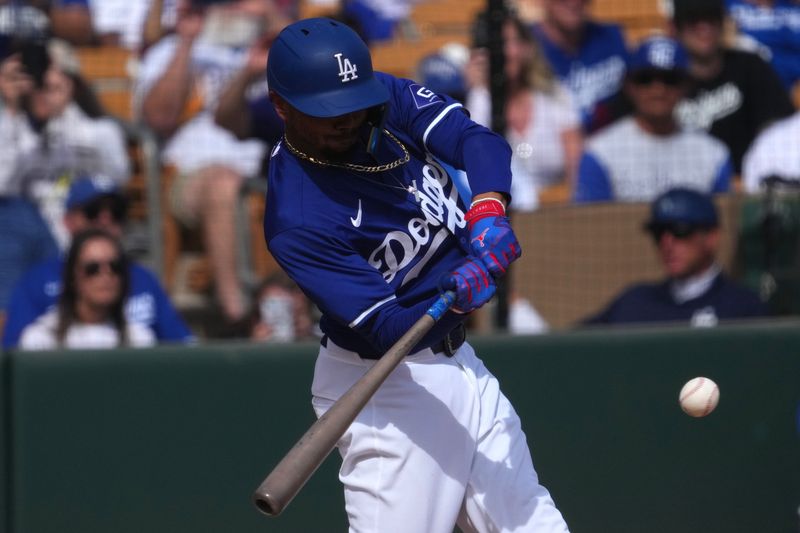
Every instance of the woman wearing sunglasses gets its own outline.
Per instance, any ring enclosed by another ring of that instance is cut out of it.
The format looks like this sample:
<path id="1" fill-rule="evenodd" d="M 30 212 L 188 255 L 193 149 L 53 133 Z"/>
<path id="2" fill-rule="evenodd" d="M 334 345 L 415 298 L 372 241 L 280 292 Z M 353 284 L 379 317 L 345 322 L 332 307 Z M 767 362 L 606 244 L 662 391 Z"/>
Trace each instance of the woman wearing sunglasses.
<path id="1" fill-rule="evenodd" d="M 118 240 L 103 230 L 91 229 L 76 235 L 68 253 L 63 273 L 63 290 L 55 308 L 44 315 L 23 330 L 19 346 L 23 350 L 113 348 L 122 346 L 141 347 L 155 344 L 154 334 L 146 326 L 125 321 L 124 305 L 129 283 L 127 260 Z"/>

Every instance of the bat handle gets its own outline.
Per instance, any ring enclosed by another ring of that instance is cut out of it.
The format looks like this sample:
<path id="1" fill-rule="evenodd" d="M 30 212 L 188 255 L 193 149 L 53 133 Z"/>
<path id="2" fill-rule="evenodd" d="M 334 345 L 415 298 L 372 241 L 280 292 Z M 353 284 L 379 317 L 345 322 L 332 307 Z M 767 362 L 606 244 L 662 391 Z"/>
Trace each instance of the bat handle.
<path id="1" fill-rule="evenodd" d="M 425 313 L 430 316 L 434 319 L 435 323 L 450 309 L 455 302 L 456 294 L 454 291 L 446 291 L 441 294 L 438 300 L 432 304 L 430 308 Z"/>

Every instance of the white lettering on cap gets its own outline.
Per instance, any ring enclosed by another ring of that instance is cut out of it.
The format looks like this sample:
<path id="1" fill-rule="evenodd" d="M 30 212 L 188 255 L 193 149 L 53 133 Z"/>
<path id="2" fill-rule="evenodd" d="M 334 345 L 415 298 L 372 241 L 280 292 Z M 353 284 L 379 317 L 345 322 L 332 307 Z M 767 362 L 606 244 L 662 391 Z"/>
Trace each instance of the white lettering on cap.
<path id="1" fill-rule="evenodd" d="M 338 75 L 342 80 L 342 84 L 358 78 L 357 73 L 357 65 L 353 64 L 347 57 L 343 58 L 343 53 L 340 52 L 334 55 L 338 62 L 339 71 Z"/>

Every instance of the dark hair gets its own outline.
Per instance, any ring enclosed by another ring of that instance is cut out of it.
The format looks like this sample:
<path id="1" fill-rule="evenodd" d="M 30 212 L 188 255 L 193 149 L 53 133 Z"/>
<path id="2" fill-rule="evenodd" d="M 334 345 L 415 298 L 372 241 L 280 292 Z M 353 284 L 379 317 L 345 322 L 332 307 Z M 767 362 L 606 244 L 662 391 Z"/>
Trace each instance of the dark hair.
<path id="1" fill-rule="evenodd" d="M 726 9 L 724 0 L 673 0 L 673 13 L 672 17 L 675 24 L 679 27 L 691 22 L 700 20 L 723 21 L 726 14 Z"/>
<path id="2" fill-rule="evenodd" d="M 51 64 L 51 59 L 45 45 L 40 42 L 25 40 L 13 40 L 11 47 L 12 53 L 19 53 L 20 57 L 20 61 L 26 71 L 31 77 L 36 88 L 43 87 L 45 74 Z"/>
<path id="3" fill-rule="evenodd" d="M 534 90 L 553 95 L 557 88 L 557 81 L 554 73 L 544 55 L 541 45 L 534 35 L 531 26 L 520 17 L 515 10 L 507 10 L 504 14 L 501 25 L 510 24 L 521 41 L 531 49 L 532 55 L 524 62 L 518 79 L 507 85 L 507 91 L 514 91 L 517 83 L 522 88 Z M 472 32 L 473 46 L 480 48 L 489 47 L 489 14 L 486 10 L 478 14 L 474 22 Z"/>
<path id="4" fill-rule="evenodd" d="M 118 298 L 111 307 L 109 317 L 117 330 L 121 346 L 127 345 L 128 339 L 124 307 L 130 284 L 127 258 L 119 240 L 104 230 L 92 228 L 79 233 L 74 237 L 66 258 L 62 275 L 62 291 L 58 301 L 58 318 L 56 334 L 56 338 L 59 345 L 63 344 L 68 328 L 79 321 L 77 316 L 76 307 L 79 296 L 75 279 L 76 275 L 75 271 L 81 254 L 87 243 L 96 239 L 104 239 L 112 244 L 122 265 L 121 271 L 119 275 L 120 283 L 120 292 Z"/>
<path id="5" fill-rule="evenodd" d="M 107 115 L 106 111 L 102 105 L 95 92 L 83 77 L 79 74 L 68 73 L 62 70 L 65 75 L 70 78 L 73 84 L 73 100 L 88 117 L 94 119 L 100 118 Z"/>

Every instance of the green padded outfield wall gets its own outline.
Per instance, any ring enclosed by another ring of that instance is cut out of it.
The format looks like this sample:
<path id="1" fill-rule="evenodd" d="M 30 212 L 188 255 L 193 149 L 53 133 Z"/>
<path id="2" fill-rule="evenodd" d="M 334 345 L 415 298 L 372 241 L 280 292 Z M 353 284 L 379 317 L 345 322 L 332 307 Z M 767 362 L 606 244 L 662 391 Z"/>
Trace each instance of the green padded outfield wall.
<path id="1" fill-rule="evenodd" d="M 6 402 L 9 392 L 7 389 L 7 366 L 8 360 L 0 350 L 0 531 L 5 532 L 11 530 L 10 520 L 8 495 L 6 491 L 10 481 L 6 471 L 7 464 L 10 460 L 10 456 L 6 452 L 7 437 L 10 437 L 10 431 L 7 425 L 7 406 Z"/>
<path id="2" fill-rule="evenodd" d="M 797 533 L 800 498 L 800 442 L 798 412 L 800 401 L 800 323 L 701 330 L 650 330 L 475 339 L 473 343 L 521 414 L 540 477 L 551 490 L 574 533 Z M 308 392 L 316 347 L 310 344 L 294 346 L 227 345 L 118 352 L 14 354 L 9 401 L 13 473 L 3 477 L 12 507 L 9 533 L 163 533 L 346 532 L 342 493 L 336 477 L 338 458 L 334 453 L 280 518 L 262 517 L 250 502 L 250 493 L 313 419 Z M 690 418 L 679 409 L 676 395 L 685 381 L 700 374 L 714 378 L 722 388 L 718 410 L 702 420 Z"/>

